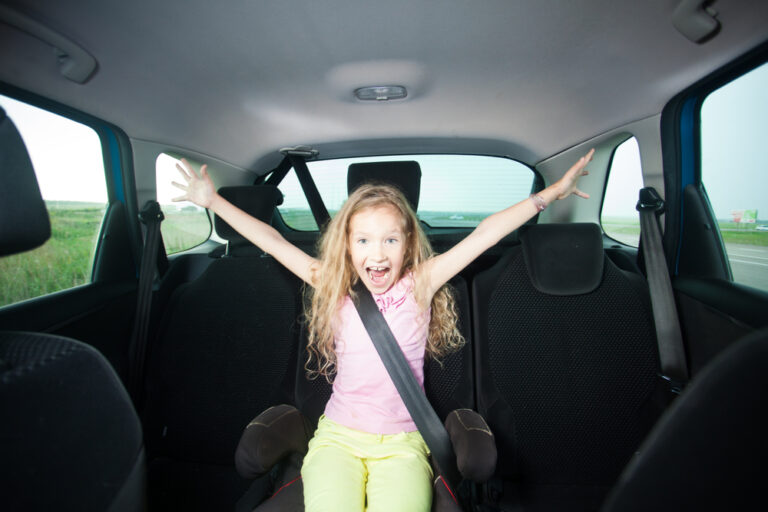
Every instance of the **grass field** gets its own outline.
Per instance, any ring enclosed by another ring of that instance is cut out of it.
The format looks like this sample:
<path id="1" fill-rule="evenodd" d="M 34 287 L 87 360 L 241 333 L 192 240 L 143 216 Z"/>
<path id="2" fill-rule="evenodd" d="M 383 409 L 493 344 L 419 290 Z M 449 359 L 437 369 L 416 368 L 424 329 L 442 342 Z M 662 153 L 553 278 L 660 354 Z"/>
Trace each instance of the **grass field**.
<path id="1" fill-rule="evenodd" d="M 0 258 L 0 306 L 84 284 L 90 281 L 93 256 L 106 205 L 77 203 L 56 202 L 48 204 L 52 235 L 48 242 L 36 249 L 17 255 Z"/>
<path id="2" fill-rule="evenodd" d="M 720 221 L 718 224 L 723 240 L 725 244 L 737 244 L 761 246 L 768 246 L 768 231 L 760 231 L 755 228 L 758 226 L 768 224 L 768 221 L 759 220 L 755 223 L 749 224 L 744 223 L 738 224 L 728 221 Z M 639 220 L 630 218 L 604 217 L 602 221 L 603 229 L 611 236 L 619 240 L 631 239 L 638 240 L 640 232 Z M 637 244 L 636 240 L 633 245 Z"/>
<path id="3" fill-rule="evenodd" d="M 163 211 L 165 219 L 161 224 L 161 230 L 166 251 L 171 254 L 191 248 L 202 243 L 208 239 L 211 233 L 211 224 L 204 210 L 189 206 L 180 208 L 163 205 Z"/>
<path id="4" fill-rule="evenodd" d="M 106 205 L 100 204 L 65 202 L 47 202 L 52 228 L 51 240 L 39 248 L 17 255 L 0 258 L 0 306 L 84 284 L 90 282 L 93 257 Z M 169 254 L 190 248 L 203 242 L 209 237 L 211 228 L 208 218 L 203 210 L 192 207 L 163 206 L 166 220 L 162 224 L 163 239 Z M 764 246 L 768 246 L 768 231 L 757 231 L 755 226 L 768 224 L 768 221 L 759 221 L 755 224 L 737 224 L 722 221 L 720 227 L 725 243 Z M 640 232 L 637 219 L 605 218 L 603 222 L 604 230 L 616 239 L 635 244 Z M 419 212 L 428 223 L 438 226 L 449 224 L 468 227 L 476 225 L 484 216 L 476 213 Z M 316 223 L 308 210 L 282 210 L 282 216 L 293 229 L 316 230 Z"/>
<path id="5" fill-rule="evenodd" d="M 0 306 L 70 288 L 90 282 L 96 244 L 107 205 L 56 201 L 47 203 L 51 225 L 51 238 L 41 247 L 16 255 L 0 258 Z M 206 240 L 210 233 L 210 224 L 203 210 L 170 208 L 165 213 L 166 219 L 162 224 L 163 239 L 169 252 L 177 252 L 194 246 Z"/>

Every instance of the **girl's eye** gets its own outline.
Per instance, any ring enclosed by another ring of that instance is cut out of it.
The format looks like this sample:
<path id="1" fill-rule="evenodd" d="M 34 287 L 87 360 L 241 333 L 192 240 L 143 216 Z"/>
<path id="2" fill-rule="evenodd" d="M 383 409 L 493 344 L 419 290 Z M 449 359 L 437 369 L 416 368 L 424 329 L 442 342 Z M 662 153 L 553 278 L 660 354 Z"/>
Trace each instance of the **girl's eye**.
<path id="1" fill-rule="evenodd" d="M 363 245 L 367 243 L 369 241 L 366 239 L 362 238 L 357 240 L 357 243 Z"/>
<path id="2" fill-rule="evenodd" d="M 398 243 L 399 240 L 396 238 L 390 238 L 385 241 L 390 244 L 394 244 Z"/>

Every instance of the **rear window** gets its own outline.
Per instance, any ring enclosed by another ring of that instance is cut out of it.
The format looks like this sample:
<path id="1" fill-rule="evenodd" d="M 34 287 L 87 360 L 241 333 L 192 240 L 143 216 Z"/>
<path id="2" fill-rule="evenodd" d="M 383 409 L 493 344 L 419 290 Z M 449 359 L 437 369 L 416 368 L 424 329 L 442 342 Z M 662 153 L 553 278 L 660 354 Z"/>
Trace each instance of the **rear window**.
<path id="1" fill-rule="evenodd" d="M 475 227 L 487 216 L 524 199 L 532 192 L 535 175 L 531 168 L 517 161 L 498 157 L 466 155 L 399 155 L 393 156 L 340 159 L 308 162 L 308 166 L 322 198 L 331 216 L 335 215 L 347 197 L 347 169 L 352 163 L 412 160 L 417 161 L 421 167 L 422 177 L 418 211 L 418 218 L 431 227 Z M 316 230 L 317 226 L 295 175 L 292 170 L 278 186 L 284 194 L 284 203 L 278 208 L 287 225 L 296 230 Z"/>

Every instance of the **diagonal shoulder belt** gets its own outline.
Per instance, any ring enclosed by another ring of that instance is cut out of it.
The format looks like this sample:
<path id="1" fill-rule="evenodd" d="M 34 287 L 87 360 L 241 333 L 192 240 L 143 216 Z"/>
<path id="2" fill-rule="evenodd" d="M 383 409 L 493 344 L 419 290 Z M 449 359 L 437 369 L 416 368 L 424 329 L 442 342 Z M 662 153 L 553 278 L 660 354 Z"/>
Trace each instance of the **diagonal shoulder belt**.
<path id="1" fill-rule="evenodd" d="M 353 289 L 353 302 L 370 337 L 384 365 L 405 405 L 437 464 L 440 474 L 454 487 L 460 480 L 452 445 L 447 431 L 429 402 L 413 373 L 403 353 L 373 297 L 362 281 L 358 280 Z"/>

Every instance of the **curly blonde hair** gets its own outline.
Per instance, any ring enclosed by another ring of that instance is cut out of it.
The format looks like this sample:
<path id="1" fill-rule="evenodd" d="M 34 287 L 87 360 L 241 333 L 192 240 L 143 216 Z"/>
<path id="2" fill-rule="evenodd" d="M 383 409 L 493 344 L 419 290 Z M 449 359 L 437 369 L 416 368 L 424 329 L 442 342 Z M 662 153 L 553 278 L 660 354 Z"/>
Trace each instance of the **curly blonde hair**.
<path id="1" fill-rule="evenodd" d="M 320 264 L 315 270 L 312 277 L 314 288 L 310 287 L 310 300 L 305 312 L 308 328 L 308 358 L 305 367 L 310 378 L 325 376 L 329 381 L 336 370 L 336 356 L 334 348 L 334 322 L 345 297 L 354 293 L 352 288 L 359 278 L 352 265 L 348 250 L 348 231 L 352 217 L 362 210 L 384 206 L 392 206 L 399 214 L 406 239 L 404 256 L 401 274 L 395 281 L 415 270 L 432 257 L 434 253 L 415 213 L 401 192 L 393 186 L 380 184 L 363 184 L 353 192 L 336 215 L 329 223 L 319 242 L 318 257 Z M 433 296 L 430 304 L 425 303 L 429 276 L 424 272 L 414 272 L 415 282 L 414 291 L 415 299 L 424 312 L 431 306 L 431 312 L 426 349 L 427 355 L 437 360 L 464 345 L 464 339 L 457 327 L 458 314 L 455 300 L 451 287 L 446 283 Z"/>

